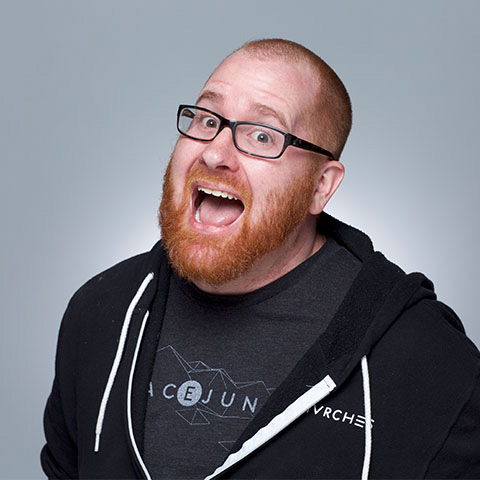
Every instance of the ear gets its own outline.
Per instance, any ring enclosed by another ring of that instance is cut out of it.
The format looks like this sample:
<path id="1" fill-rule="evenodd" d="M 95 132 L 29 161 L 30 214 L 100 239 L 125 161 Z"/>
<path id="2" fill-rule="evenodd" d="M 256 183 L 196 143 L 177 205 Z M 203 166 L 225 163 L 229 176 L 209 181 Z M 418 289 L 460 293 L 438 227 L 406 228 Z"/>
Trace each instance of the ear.
<path id="1" fill-rule="evenodd" d="M 325 161 L 323 165 L 319 168 L 316 187 L 313 196 L 309 211 L 313 215 L 317 215 L 321 213 L 329 200 L 332 196 L 342 181 L 344 176 L 344 168 L 343 164 L 337 161 L 333 161 Z"/>

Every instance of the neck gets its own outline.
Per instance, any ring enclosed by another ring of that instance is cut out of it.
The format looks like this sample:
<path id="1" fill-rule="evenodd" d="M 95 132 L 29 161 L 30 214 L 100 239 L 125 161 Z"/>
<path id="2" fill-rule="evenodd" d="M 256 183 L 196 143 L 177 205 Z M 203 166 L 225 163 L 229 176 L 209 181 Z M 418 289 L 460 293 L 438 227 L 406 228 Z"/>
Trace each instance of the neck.
<path id="1" fill-rule="evenodd" d="M 311 223 L 301 225 L 290 235 L 285 243 L 279 248 L 254 263 L 250 269 L 243 275 L 226 283 L 219 285 L 212 285 L 202 281 L 196 281 L 195 285 L 202 290 L 208 293 L 219 295 L 238 295 L 248 293 L 258 289 L 272 282 L 281 277 L 293 269 L 315 253 L 323 246 L 326 240 L 325 236 L 316 231 L 316 220 L 313 216 Z"/>

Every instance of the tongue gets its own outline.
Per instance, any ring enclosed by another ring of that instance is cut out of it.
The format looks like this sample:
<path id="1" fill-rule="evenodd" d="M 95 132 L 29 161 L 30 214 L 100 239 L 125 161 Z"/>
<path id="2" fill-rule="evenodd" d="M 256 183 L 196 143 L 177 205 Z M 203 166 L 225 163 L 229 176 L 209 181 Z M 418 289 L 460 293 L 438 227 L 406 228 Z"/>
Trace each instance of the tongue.
<path id="1" fill-rule="evenodd" d="M 239 217 L 243 210 L 243 207 L 240 201 L 230 200 L 220 197 L 216 197 L 212 195 L 207 195 L 199 206 L 199 218 L 202 223 L 217 226 L 225 226 L 231 224 Z"/>

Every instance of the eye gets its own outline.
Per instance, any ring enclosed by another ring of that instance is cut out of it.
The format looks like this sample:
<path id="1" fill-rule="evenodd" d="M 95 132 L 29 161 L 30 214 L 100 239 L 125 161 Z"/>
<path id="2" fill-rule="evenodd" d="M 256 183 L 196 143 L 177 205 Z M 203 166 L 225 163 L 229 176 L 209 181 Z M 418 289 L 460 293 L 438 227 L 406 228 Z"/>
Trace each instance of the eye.
<path id="1" fill-rule="evenodd" d="M 184 117 L 191 119 L 194 119 L 195 115 L 195 114 L 192 110 L 185 108 L 184 108 L 181 113 L 181 116 Z"/>
<path id="2" fill-rule="evenodd" d="M 202 123 L 205 127 L 214 129 L 218 128 L 218 121 L 216 118 L 212 117 L 207 117 L 207 116 L 202 118 Z"/>
<path id="3" fill-rule="evenodd" d="M 254 131 L 252 135 L 255 140 L 260 143 L 267 144 L 272 142 L 272 138 L 266 133 L 263 131 Z"/>

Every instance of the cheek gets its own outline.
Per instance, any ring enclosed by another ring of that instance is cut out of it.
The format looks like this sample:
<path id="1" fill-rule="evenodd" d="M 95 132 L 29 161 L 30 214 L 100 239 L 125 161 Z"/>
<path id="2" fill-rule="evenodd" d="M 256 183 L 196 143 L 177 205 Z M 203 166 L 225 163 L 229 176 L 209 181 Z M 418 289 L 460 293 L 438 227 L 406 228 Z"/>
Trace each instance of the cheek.
<path id="1" fill-rule="evenodd" d="M 284 174 L 280 165 L 276 165 L 271 161 L 246 157 L 246 160 L 243 165 L 245 176 L 248 182 L 254 198 L 261 198 L 266 196 L 271 189 L 281 185 L 284 180 Z"/>
<path id="2" fill-rule="evenodd" d="M 275 194 L 281 191 L 281 186 L 284 179 L 277 178 L 275 172 L 267 171 L 269 172 L 264 171 L 259 173 L 249 182 L 252 194 L 252 207 L 250 213 L 252 219 L 259 219 L 263 217 L 271 205 L 272 194 Z"/>
<path id="3" fill-rule="evenodd" d="M 311 173 L 308 169 L 306 163 L 298 160 L 304 160 L 290 157 L 284 157 L 285 163 L 276 165 L 268 169 L 262 169 L 255 172 L 251 172 L 251 186 L 253 194 L 253 213 L 263 212 L 268 207 L 273 195 L 276 199 L 283 198 L 282 196 L 294 186 L 294 190 L 289 192 L 293 195 L 301 195 L 305 194 L 306 190 L 311 188 L 310 181 Z"/>
<path id="4" fill-rule="evenodd" d="M 254 192 L 254 197 L 265 198 L 271 191 L 280 191 L 296 178 L 296 172 L 279 165 L 277 165 L 267 169 L 262 169 L 250 175 L 252 191 Z"/>
<path id="5" fill-rule="evenodd" d="M 188 168 L 195 160 L 199 158 L 204 147 L 202 143 L 180 136 L 175 145 L 173 152 L 173 156 L 176 164 L 181 165 Z"/>
<path id="6" fill-rule="evenodd" d="M 196 158 L 198 158 L 198 153 L 193 150 L 195 150 L 194 145 L 189 145 L 190 142 L 181 141 L 186 139 L 180 139 L 177 143 L 172 154 L 171 167 L 171 171 L 172 185 L 177 196 L 181 194 L 182 196 L 186 178 Z"/>

